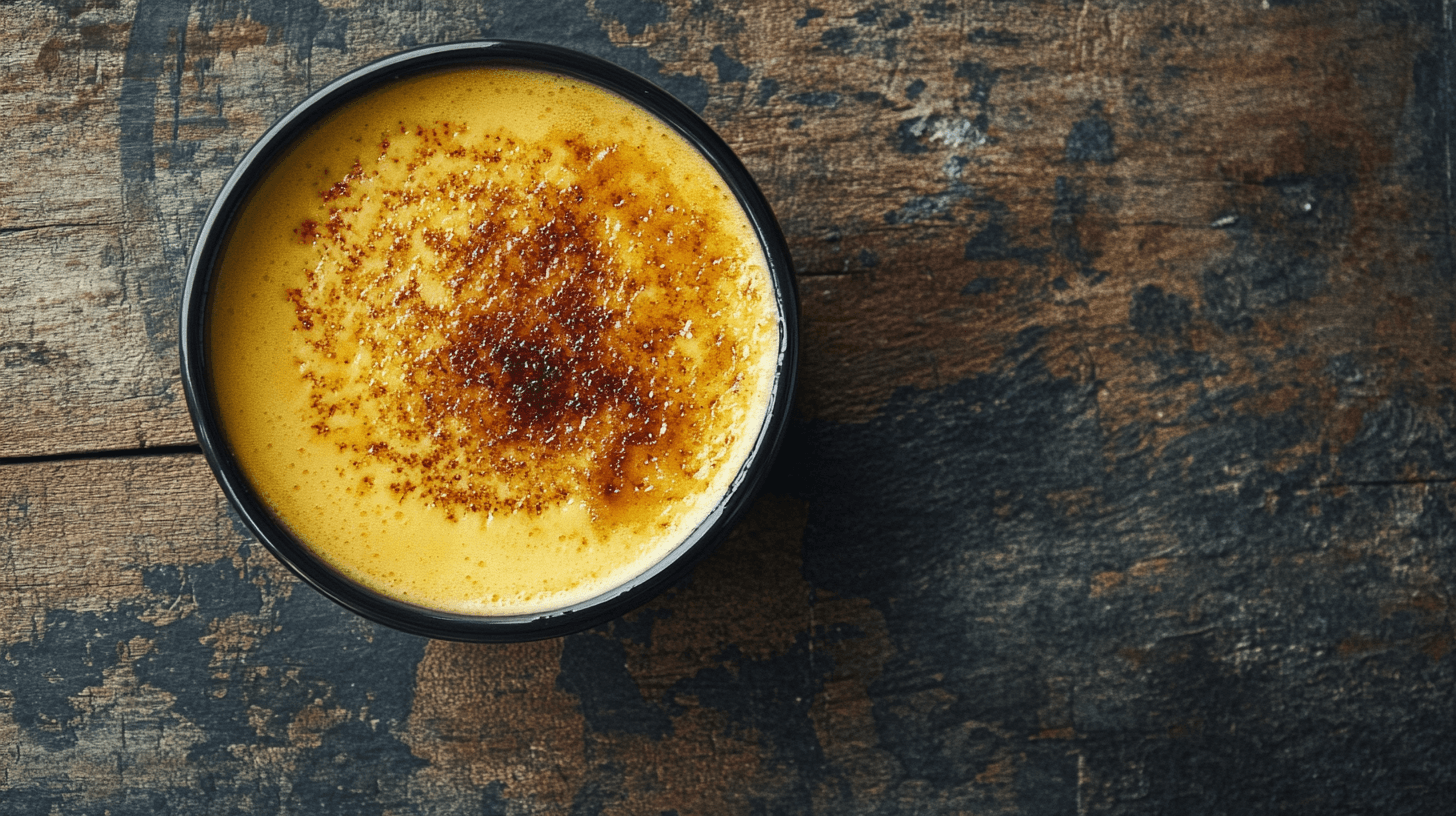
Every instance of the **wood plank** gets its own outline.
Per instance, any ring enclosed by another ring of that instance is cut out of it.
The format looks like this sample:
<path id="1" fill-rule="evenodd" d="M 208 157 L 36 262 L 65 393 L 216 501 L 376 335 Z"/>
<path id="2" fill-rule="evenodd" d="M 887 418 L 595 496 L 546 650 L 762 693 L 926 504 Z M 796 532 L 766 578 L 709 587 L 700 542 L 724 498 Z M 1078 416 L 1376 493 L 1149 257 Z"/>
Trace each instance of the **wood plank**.
<path id="1" fill-rule="evenodd" d="M 158 603 L 158 586 L 148 586 L 147 573 L 178 572 L 187 567 L 235 557 L 245 539 L 229 520 L 222 495 L 200 454 L 119 459 L 0 465 L 0 492 L 7 507 L 2 541 L 9 599 L 0 632 L 0 643 L 8 644 L 45 638 L 47 615 L 60 610 L 78 614 L 111 615 L 130 605 L 152 601 L 158 626 L 188 613 L 176 603 L 181 595 L 170 595 Z"/>
<path id="2" fill-rule="evenodd" d="M 1456 454 L 1450 373 L 1456 366 L 1450 135 L 1456 56 L 1441 5 L 1421 2 L 919 3 L 898 7 L 836 0 L 731 4 L 628 2 L 263 3 L 21 1 L 0 5 L 0 108 L 20 149 L 0 169 L 0 457 L 63 457 L 0 464 L 0 537 L 11 594 L 0 619 L 0 804 L 3 812 L 864 813 L 1442 812 L 1454 784 L 1448 718 L 1452 685 Z M 175 361 L 177 287 L 197 223 L 235 161 L 271 121 L 325 80 L 405 46 L 474 36 L 517 37 L 576 47 L 639 71 L 703 111 L 758 178 L 788 231 L 804 294 L 804 371 L 799 416 L 768 491 L 728 542 L 686 582 L 630 616 L 570 638 L 501 648 L 428 642 L 361 622 L 298 583 L 238 526 L 198 454 L 83 457 L 191 442 Z"/>
<path id="3" fill-rule="evenodd" d="M 6 511 L 0 534 L 10 598 L 0 619 L 0 736 L 8 747 L 0 761 L 0 804 L 17 812 L 81 811 L 100 802 L 146 801 L 149 807 L 193 812 L 254 806 L 293 789 L 312 800 L 352 801 L 333 782 L 319 788 L 318 773 L 339 755 L 332 745 L 320 752 L 320 736 L 334 731 L 359 746 L 402 726 L 408 704 L 408 684 L 424 641 L 371 628 L 310 591 L 295 593 L 297 583 L 279 563 L 241 533 L 200 455 L 0 465 L 0 502 Z M 415 764 L 402 747 L 387 756 L 366 748 L 372 795 Z M 388 655 L 369 654 L 371 644 Z"/>
<path id="4" fill-rule="evenodd" d="M 81 21 L 71 22 L 62 8 L 34 2 L 6 4 L 0 11 L 0 24 L 7 33 L 7 47 L 0 55 L 0 104 L 14 145 L 22 145 L 0 169 L 0 229 L 14 229 L 53 224 L 117 224 L 121 219 L 118 103 L 127 31 L 135 12 L 134 4 L 90 10 Z"/>
<path id="5" fill-rule="evenodd" d="M 1013 13 L 991 20 L 969 10 L 893 14 L 830 6 L 798 27 L 798 10 L 774 5 L 706 22 L 725 37 L 717 63 L 671 36 L 680 11 L 635 33 L 611 24 L 586 46 L 632 64 L 653 53 L 663 79 L 701 91 L 705 114 L 741 153 L 775 202 L 802 275 L 845 274 L 888 282 L 806 280 L 805 316 L 811 332 L 804 404 L 809 416 L 857 421 L 873 414 L 895 388 L 949 381 L 984 368 L 1017 332 L 1055 326 L 1054 348 L 1106 345 L 1097 328 L 1126 314 L 1132 295 L 1150 285 L 1189 304 L 1196 329 L 1229 348 L 1241 343 L 1219 319 L 1205 279 L 1232 263 L 1245 272 L 1307 253 L 1311 295 L 1328 282 L 1336 290 L 1309 305 L 1287 297 L 1274 315 L 1328 338 L 1327 359 L 1369 348 L 1397 358 L 1427 359 L 1433 371 L 1451 362 L 1439 341 L 1451 307 L 1428 302 L 1420 330 L 1372 331 L 1397 304 L 1358 295 L 1396 269 L 1407 270 L 1402 297 L 1422 300 L 1436 284 L 1452 238 L 1441 209 L 1409 168 L 1421 155 L 1423 103 L 1411 84 L 1427 32 L 1403 18 L 1377 23 L 1365 15 L 1195 3 L 1173 24 L 1160 11 L 1092 7 L 1090 15 Z M 13 270 L 39 269 L 21 285 L 110 291 L 118 283 L 96 281 L 97 268 L 127 281 L 126 320 L 104 298 L 76 303 L 81 326 L 108 326 L 106 343 L 67 320 L 0 315 L 12 362 L 7 395 L 15 409 L 0 456 L 169 443 L 188 438 L 173 360 L 178 280 L 196 224 L 232 163 L 265 126 L 317 82 L 392 50 L 375 37 L 389 26 L 462 24 L 464 9 L 447 7 L 427 19 L 350 18 L 339 40 L 327 19 L 279 41 L 266 20 L 201 13 L 144 16 L 127 29 L 127 9 L 28 15 L 13 7 L 34 53 L 13 53 L 4 104 L 34 141 L 45 131 L 74 139 L 5 170 L 12 229 L 63 216 L 97 225 L 66 252 L 47 234 L 6 236 Z M 53 158 L 84 162 L 56 197 Z M 1100 50 L 1108 31 L 1152 49 Z M 929 303 L 964 303 L 925 323 Z M 1247 369 L 1247 348 L 1221 363 Z M 96 375 L 79 378 L 67 362 L 83 361 Z M 59 422 L 58 411 L 79 412 L 79 421 Z"/>
<path id="6" fill-rule="evenodd" d="M 6 414 L 0 425 L 0 456 L 42 455 L 85 450 L 141 448 L 195 441 L 181 390 L 173 327 L 170 334 L 146 318 L 155 304 L 129 264 L 116 227 L 55 226 L 0 233 L 0 252 L 19 273 L 0 282 L 0 402 Z"/>
<path id="7" fill-rule="evenodd" d="M 260 801 L 445 813 L 514 808 L 558 811 L 587 800 L 633 812 L 748 813 L 765 802 L 853 813 L 920 807 L 1017 813 L 1049 797 L 1115 811 L 1130 785 L 1168 802 L 1206 782 L 1169 763 L 1178 757 L 1267 786 L 1311 762 L 1348 771 L 1322 801 L 1369 802 L 1372 791 L 1408 802 L 1439 795 L 1434 781 L 1391 792 L 1381 776 L 1403 767 L 1427 781 L 1440 772 L 1444 729 L 1427 714 L 1448 695 L 1452 632 L 1441 542 L 1449 540 L 1456 488 L 1449 484 L 1292 491 L 1280 505 L 1237 503 L 1236 525 L 1265 524 L 1259 548 L 1186 539 L 1186 514 L 1163 516 L 1153 493 L 1108 508 L 1106 491 L 1067 492 L 1040 515 L 1009 495 L 1005 514 L 976 502 L 960 511 L 999 522 L 932 537 L 895 519 L 914 507 L 933 518 L 946 507 L 924 484 L 883 481 L 834 463 L 866 452 L 828 426 L 813 434 L 826 451 L 819 465 L 783 474 L 806 486 L 798 496 L 770 495 L 689 581 L 625 619 L 563 640 L 500 647 L 428 642 L 365 624 L 303 587 L 236 529 L 198 456 L 0 466 L 6 567 L 14 599 L 0 615 L 0 733 L 12 748 L 0 755 L 0 800 L 26 811 L 148 797 L 169 809 L 242 808 Z M 1226 728 L 1283 746 L 1277 758 Z M 871 526 L 858 540 L 834 531 L 845 523 Z M 1200 491 L 1173 482 L 1164 489 L 1196 502 Z M 1376 735 L 1373 750 L 1350 730 Z"/>

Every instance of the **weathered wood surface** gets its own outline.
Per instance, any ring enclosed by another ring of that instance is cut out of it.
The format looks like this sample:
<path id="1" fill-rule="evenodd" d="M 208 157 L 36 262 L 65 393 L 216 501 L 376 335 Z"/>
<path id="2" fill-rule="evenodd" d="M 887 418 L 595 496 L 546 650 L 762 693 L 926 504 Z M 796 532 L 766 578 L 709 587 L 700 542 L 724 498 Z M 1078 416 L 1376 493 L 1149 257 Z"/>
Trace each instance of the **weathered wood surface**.
<path id="1" fill-rule="evenodd" d="M 1456 264 L 1452 251 L 1453 12 L 1442 3 L 1167 2 L 726 4 L 619 0 L 431 4 L 64 1 L 0 4 L 0 105 L 13 147 L 0 172 L 0 538 L 11 599 L 0 619 L 0 812 L 627 813 L 1025 813 L 1442 812 L 1455 784 L 1456 591 Z M 359 622 L 296 583 L 236 525 L 192 442 L 173 351 L 181 269 L 200 218 L 235 161 L 272 120 L 328 78 L 410 45 L 476 37 L 529 38 L 583 49 L 645 74 L 700 110 L 754 171 L 789 234 L 805 302 L 804 384 L 794 434 L 769 491 L 726 546 L 682 586 L 624 620 L 563 640 L 505 648 L 427 642 Z"/>

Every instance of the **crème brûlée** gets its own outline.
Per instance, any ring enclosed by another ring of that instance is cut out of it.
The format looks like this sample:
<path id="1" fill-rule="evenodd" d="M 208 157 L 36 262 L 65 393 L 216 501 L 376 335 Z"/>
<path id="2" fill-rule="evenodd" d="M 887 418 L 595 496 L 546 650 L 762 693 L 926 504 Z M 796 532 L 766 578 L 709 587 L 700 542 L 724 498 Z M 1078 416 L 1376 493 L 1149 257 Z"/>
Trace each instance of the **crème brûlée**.
<path id="1" fill-rule="evenodd" d="M 215 269 L 207 338 L 214 392 L 226 440 L 253 488 L 297 539 L 340 573 L 387 597 L 439 611 L 488 616 L 539 613 L 580 603 L 624 585 L 663 559 L 715 510 L 739 474 L 764 426 L 780 352 L 779 304 L 756 231 L 721 175 L 677 132 L 627 100 L 578 80 L 524 69 L 471 67 L 400 80 L 353 101 L 316 126 L 275 163 L 238 213 Z"/>

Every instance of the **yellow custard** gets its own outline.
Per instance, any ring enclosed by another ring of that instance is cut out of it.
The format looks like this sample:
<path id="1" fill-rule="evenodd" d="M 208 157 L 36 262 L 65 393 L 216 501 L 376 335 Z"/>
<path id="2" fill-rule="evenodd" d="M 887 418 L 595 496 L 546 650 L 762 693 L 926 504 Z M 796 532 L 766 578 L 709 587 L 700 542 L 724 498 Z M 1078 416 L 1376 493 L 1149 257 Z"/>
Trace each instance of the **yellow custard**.
<path id="1" fill-rule="evenodd" d="M 780 350 L 777 302 L 761 247 L 745 213 L 716 171 L 674 131 L 633 104 L 590 85 L 556 75 L 508 68 L 467 68 L 399 81 L 350 103 L 306 135 L 269 173 L 236 218 L 218 265 L 210 301 L 208 347 L 224 432 L 250 482 L 293 534 L 341 573 L 387 596 L 436 610 L 479 615 L 533 614 L 579 603 L 621 585 L 658 563 L 713 511 L 739 473 L 763 426 Z"/>

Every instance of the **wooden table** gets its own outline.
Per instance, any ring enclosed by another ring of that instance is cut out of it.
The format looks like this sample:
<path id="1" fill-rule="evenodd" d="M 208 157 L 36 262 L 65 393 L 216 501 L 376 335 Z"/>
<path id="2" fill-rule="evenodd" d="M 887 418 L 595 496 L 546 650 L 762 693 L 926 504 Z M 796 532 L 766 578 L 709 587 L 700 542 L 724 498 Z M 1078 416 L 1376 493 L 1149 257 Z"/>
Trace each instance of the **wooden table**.
<path id="1" fill-rule="evenodd" d="M 0 810 L 5 813 L 680 814 L 1443 812 L 1456 781 L 1456 386 L 1456 258 L 1453 254 L 1453 10 L 1435 0 L 1110 2 L 753 3 L 628 0 L 431 3 L 16 0 L 0 6 L 7 155 L 0 171 L 0 539 L 6 600 L 0 619 Z M 791 440 L 769 490 L 724 547 L 679 587 L 627 618 L 569 638 L 509 647 L 430 642 L 361 622 L 294 580 L 241 529 L 198 453 L 179 385 L 176 343 L 179 282 L 199 220 L 237 160 L 271 122 L 331 77 L 414 44 L 497 37 L 539 40 L 585 50 L 644 74 L 700 111 L 754 172 L 788 232 L 803 296 L 804 376 Z"/>

